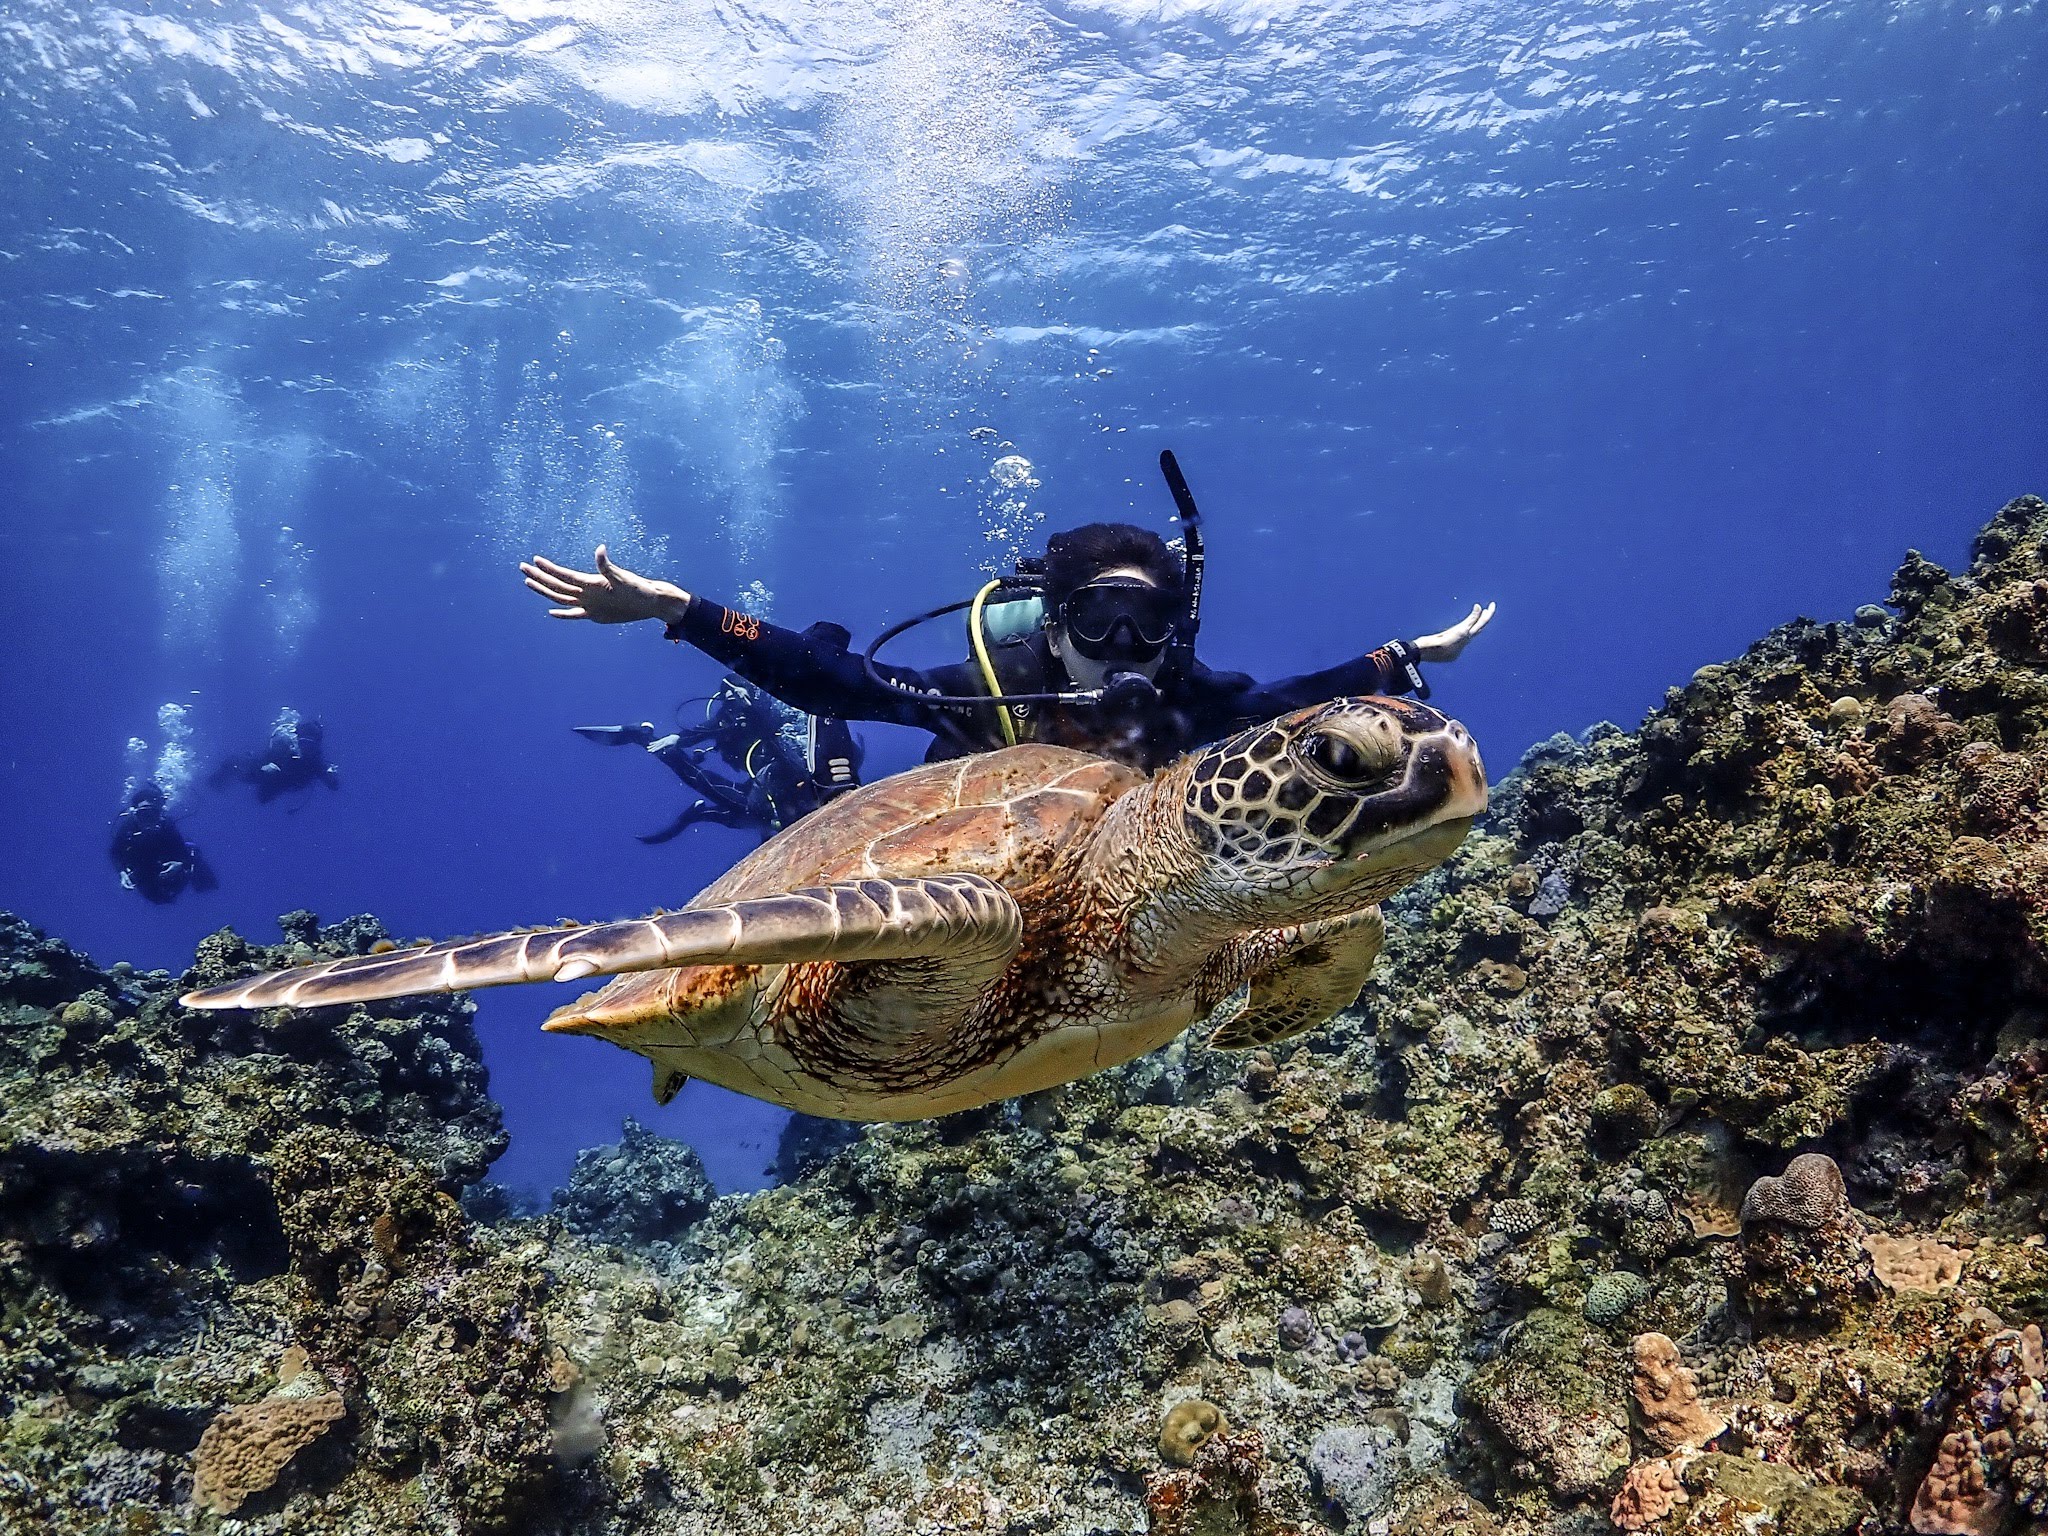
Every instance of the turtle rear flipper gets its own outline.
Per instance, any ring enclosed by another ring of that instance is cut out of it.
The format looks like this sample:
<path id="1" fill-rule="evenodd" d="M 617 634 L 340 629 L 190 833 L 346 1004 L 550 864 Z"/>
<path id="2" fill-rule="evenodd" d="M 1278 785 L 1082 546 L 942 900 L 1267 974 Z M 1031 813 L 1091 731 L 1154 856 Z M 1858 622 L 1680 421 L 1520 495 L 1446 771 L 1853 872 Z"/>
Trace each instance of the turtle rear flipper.
<path id="1" fill-rule="evenodd" d="M 949 874 L 915 878 L 859 880 L 674 912 L 646 919 L 503 934 L 324 962 L 194 991 L 181 999 L 185 1006 L 202 1009 L 324 1006 L 537 981 L 575 981 L 594 976 L 695 965 L 768 965 L 810 961 L 877 962 L 919 959 L 961 961 L 979 972 L 985 960 L 1015 952 L 1023 925 L 1016 902 L 995 882 L 975 874 Z"/>
<path id="2" fill-rule="evenodd" d="M 1208 1043 L 1214 1048 L 1233 1050 L 1268 1045 L 1289 1039 L 1321 1024 L 1356 1000 L 1384 943 L 1385 924 L 1377 905 L 1360 911 L 1303 925 L 1278 957 L 1253 974 L 1245 1007 L 1213 1032 Z"/>

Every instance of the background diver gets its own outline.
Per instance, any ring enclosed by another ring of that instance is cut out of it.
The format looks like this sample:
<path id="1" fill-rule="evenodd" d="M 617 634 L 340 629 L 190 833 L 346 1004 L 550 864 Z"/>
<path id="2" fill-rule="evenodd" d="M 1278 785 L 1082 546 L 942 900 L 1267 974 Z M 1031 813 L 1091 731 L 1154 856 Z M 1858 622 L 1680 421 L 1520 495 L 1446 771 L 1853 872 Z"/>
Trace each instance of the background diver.
<path id="1" fill-rule="evenodd" d="M 1023 609 L 1026 622 L 1006 635 L 987 625 L 981 597 L 948 606 L 969 609 L 970 660 L 931 669 L 888 664 L 850 652 L 843 627 L 821 623 L 799 634 L 617 566 L 599 546 L 595 572 L 580 572 L 538 556 L 521 566 L 527 587 L 551 601 L 553 617 L 608 623 L 660 620 L 671 640 L 687 641 L 794 709 L 913 726 L 933 732 L 928 761 L 1034 740 L 1091 750 L 1149 770 L 1252 724 L 1335 696 L 1427 692 L 1418 665 L 1452 661 L 1493 617 L 1494 605 L 1479 606 L 1442 632 L 1389 643 L 1331 668 L 1271 682 L 1206 667 L 1192 654 L 1201 576 L 1198 519 L 1170 455 L 1161 455 L 1187 532 L 1187 554 L 1178 557 L 1157 534 L 1136 525 L 1098 522 L 1052 536 L 1042 562 L 1025 562 L 1033 601 L 1002 606 Z"/>
<path id="2" fill-rule="evenodd" d="M 573 727 L 579 735 L 609 745 L 639 745 L 662 762 L 698 796 L 666 827 L 638 838 L 649 844 L 666 843 L 697 822 L 758 830 L 764 839 L 815 809 L 827 799 L 858 786 L 863 750 L 841 718 L 806 716 L 800 743 L 791 730 L 796 724 L 775 701 L 735 678 L 726 678 L 707 702 L 705 721 L 661 736 L 652 724 Z M 838 645 L 847 643 L 841 630 Z"/>
<path id="3" fill-rule="evenodd" d="M 318 720 L 305 720 L 290 706 L 284 707 L 273 723 L 265 752 L 253 758 L 231 758 L 215 769 L 208 779 L 209 786 L 218 789 L 236 780 L 255 786 L 259 802 L 266 803 L 283 794 L 320 783 L 331 790 L 340 788 L 338 770 L 324 759 L 324 731 Z"/>
<path id="4" fill-rule="evenodd" d="M 169 904 L 189 887 L 202 893 L 216 888 L 217 880 L 200 851 L 187 840 L 169 814 L 166 793 L 154 778 L 144 778 L 130 787 L 114 824 L 110 855 L 120 874 L 121 884 L 157 904 Z"/>

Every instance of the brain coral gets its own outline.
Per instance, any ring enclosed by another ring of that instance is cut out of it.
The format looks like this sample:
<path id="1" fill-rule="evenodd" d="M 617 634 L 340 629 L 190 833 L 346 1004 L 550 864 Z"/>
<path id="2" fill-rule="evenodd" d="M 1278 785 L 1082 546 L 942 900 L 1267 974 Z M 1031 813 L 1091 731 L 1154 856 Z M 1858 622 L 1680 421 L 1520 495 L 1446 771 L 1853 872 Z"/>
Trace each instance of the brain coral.
<path id="1" fill-rule="evenodd" d="M 1644 1277 L 1627 1271 L 1613 1271 L 1596 1276 L 1588 1288 L 1583 1306 L 1584 1314 L 1588 1320 L 1603 1326 L 1618 1320 L 1650 1295 L 1652 1287 Z"/>
<path id="2" fill-rule="evenodd" d="M 246 1499 L 273 1485 L 291 1459 L 346 1414 L 342 1396 L 332 1392 L 312 1397 L 275 1396 L 222 1411 L 205 1430 L 197 1446 L 192 1502 L 223 1515 L 232 1514 Z"/>
<path id="3" fill-rule="evenodd" d="M 1809 1153 L 1793 1158 L 1782 1175 L 1759 1178 L 1745 1196 L 1739 1217 L 1745 1226 L 1760 1220 L 1777 1221 L 1809 1230 L 1820 1228 L 1847 1204 L 1846 1186 L 1835 1160 L 1823 1154 Z"/>
<path id="4" fill-rule="evenodd" d="M 1200 1447 L 1213 1437 L 1228 1434 L 1228 1419 L 1216 1405 L 1201 1398 L 1188 1398 L 1174 1405 L 1166 1414 L 1158 1440 L 1158 1450 L 1162 1459 L 1174 1465 L 1191 1466 Z"/>

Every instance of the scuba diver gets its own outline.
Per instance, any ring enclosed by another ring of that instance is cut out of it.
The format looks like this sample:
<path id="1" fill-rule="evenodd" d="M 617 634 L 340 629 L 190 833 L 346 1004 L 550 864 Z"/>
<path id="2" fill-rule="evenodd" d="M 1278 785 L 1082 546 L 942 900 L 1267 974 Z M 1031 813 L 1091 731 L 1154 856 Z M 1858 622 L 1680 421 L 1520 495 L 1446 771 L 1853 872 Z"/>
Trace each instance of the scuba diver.
<path id="1" fill-rule="evenodd" d="M 697 822 L 758 830 L 764 840 L 837 795 L 858 786 L 863 751 L 843 719 L 808 716 L 801 748 L 786 727 L 790 722 L 773 699 L 728 676 L 708 701 L 704 723 L 659 736 L 652 724 L 571 727 L 580 735 L 606 745 L 638 745 L 663 763 L 698 796 L 669 825 L 656 832 L 636 835 L 646 844 L 666 843 Z M 841 629 L 835 642 L 843 649 L 849 639 Z M 714 771 L 714 759 L 730 771 L 730 776 Z M 831 644 L 831 634 L 811 636 Z"/>
<path id="2" fill-rule="evenodd" d="M 154 778 L 145 778 L 131 786 L 114 826 L 110 852 L 124 888 L 135 890 L 155 904 L 169 904 L 189 887 L 202 893 L 216 888 L 217 880 L 203 856 L 184 836 L 169 813 L 166 794 Z"/>
<path id="3" fill-rule="evenodd" d="M 216 768 L 207 781 L 216 790 L 235 780 L 255 786 L 259 801 L 266 804 L 280 795 L 320 783 L 332 790 L 340 788 L 338 770 L 324 760 L 324 732 L 319 720 L 303 720 L 295 709 L 285 706 L 273 723 L 265 752 L 258 757 L 230 759 Z"/>
<path id="4" fill-rule="evenodd" d="M 1052 536 L 1042 560 L 1020 561 L 1017 573 L 987 583 L 976 595 L 891 626 L 861 656 L 850 652 L 841 627 L 820 625 L 799 634 L 617 566 L 600 546 L 595 573 L 582 573 L 537 556 L 521 566 L 527 587 L 551 601 L 553 617 L 608 623 L 660 620 L 668 639 L 690 643 L 797 710 L 914 726 L 934 733 L 928 761 L 1034 740 L 1096 752 L 1147 770 L 1260 721 L 1341 695 L 1428 693 L 1419 664 L 1453 661 L 1493 617 L 1494 605 L 1478 606 L 1444 632 L 1393 641 L 1337 666 L 1269 683 L 1207 667 L 1194 656 L 1204 561 L 1199 512 L 1170 451 L 1160 458 L 1182 525 L 1184 550 L 1177 556 L 1159 535 L 1135 525 L 1097 522 Z M 880 662 L 877 650 L 903 631 L 958 610 L 967 609 L 970 661 L 923 669 Z"/>

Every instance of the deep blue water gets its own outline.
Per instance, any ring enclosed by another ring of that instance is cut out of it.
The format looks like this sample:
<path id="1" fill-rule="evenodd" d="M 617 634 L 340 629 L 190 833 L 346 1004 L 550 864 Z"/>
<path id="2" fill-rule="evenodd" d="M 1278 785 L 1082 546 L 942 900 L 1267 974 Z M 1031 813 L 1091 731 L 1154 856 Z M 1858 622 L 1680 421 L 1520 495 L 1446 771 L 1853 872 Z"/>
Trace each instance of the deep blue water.
<path id="1" fill-rule="evenodd" d="M 569 724 L 664 718 L 719 674 L 653 633 L 550 622 L 513 567 L 533 550 L 582 563 L 596 539 L 693 589 L 739 602 L 757 580 L 778 620 L 837 617 L 857 632 L 969 590 L 981 563 L 1079 520 L 1171 518 L 1153 459 L 1175 447 L 1209 516 L 1208 660 L 1269 675 L 1319 666 L 1497 599 L 1499 620 L 1435 685 L 1502 772 L 1532 740 L 1608 717 L 1632 724 L 1673 683 L 1795 613 L 1838 618 L 1877 595 L 1907 544 L 1955 565 L 1977 523 L 2011 494 L 2048 487 L 2048 22 L 2037 5 L 1632 3 L 1310 5 L 1271 0 L 563 3 L 96 6 L 13 0 L 1 16 L 0 605 L 10 635 L 0 694 L 0 902 L 100 956 L 177 967 L 222 922 L 270 938 L 279 911 L 376 912 L 403 936 L 629 913 L 687 898 L 750 842 L 710 828 L 658 849 L 631 840 L 673 813 L 679 791 L 653 762 L 580 742 Z M 479 1027 L 515 1140 L 500 1177 L 545 1190 L 628 1112 L 696 1143 L 728 1186 L 759 1176 L 776 1117 L 700 1084 L 656 1111 L 638 1057 L 534 1029 L 558 988 L 484 993 Z M 199 765 L 258 746 L 281 703 L 322 718 L 346 787 L 269 807 L 194 785 L 185 812 L 222 885 L 161 910 L 118 888 L 104 849 L 132 735 L 153 740 L 165 702 L 184 704 Z M 869 726 L 871 768 L 907 765 L 921 740 Z M 1036 485 L 1003 490 L 992 467 L 1025 457 Z"/>

